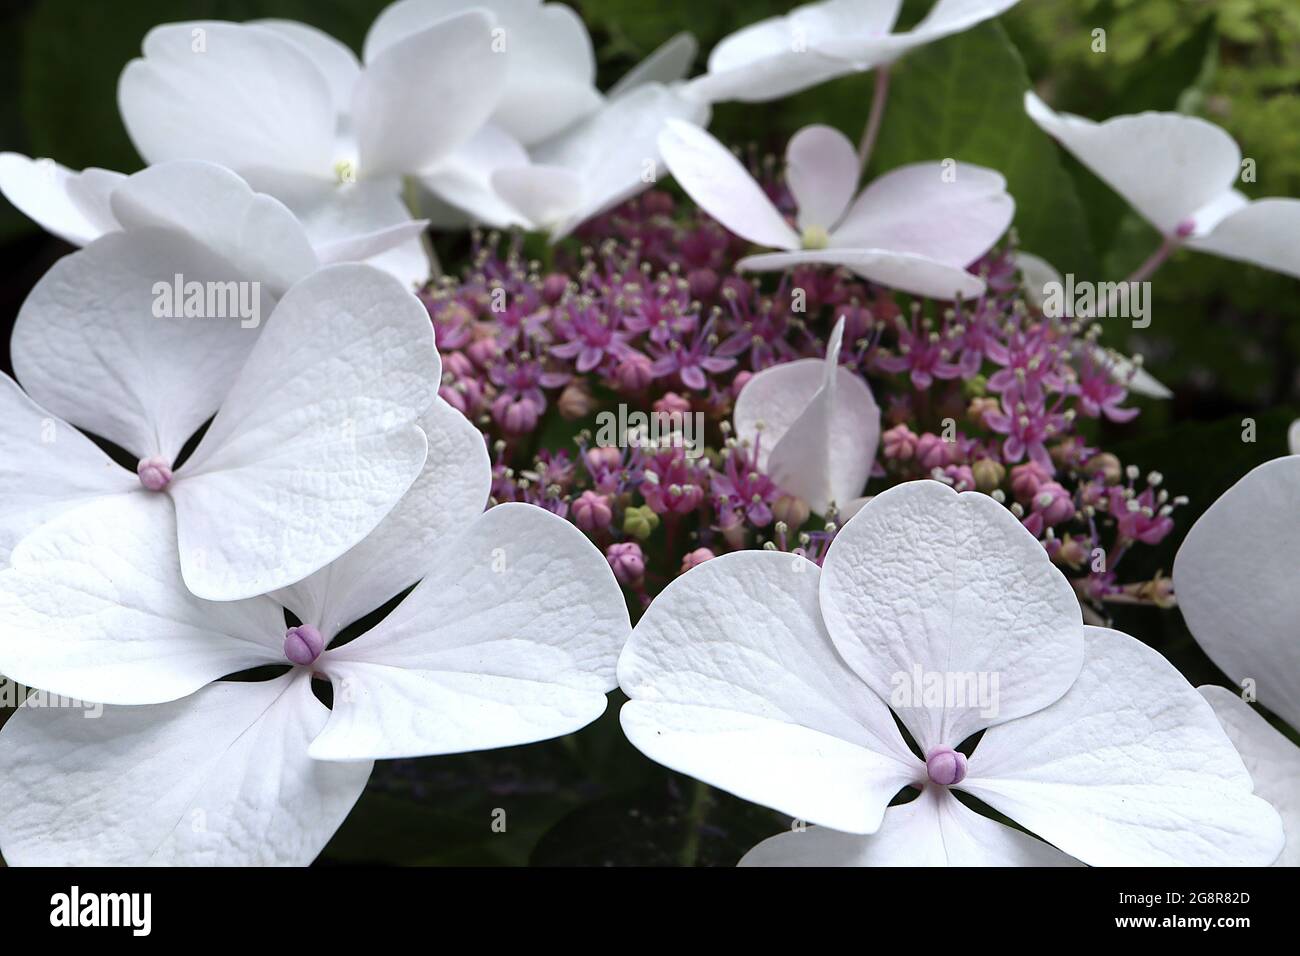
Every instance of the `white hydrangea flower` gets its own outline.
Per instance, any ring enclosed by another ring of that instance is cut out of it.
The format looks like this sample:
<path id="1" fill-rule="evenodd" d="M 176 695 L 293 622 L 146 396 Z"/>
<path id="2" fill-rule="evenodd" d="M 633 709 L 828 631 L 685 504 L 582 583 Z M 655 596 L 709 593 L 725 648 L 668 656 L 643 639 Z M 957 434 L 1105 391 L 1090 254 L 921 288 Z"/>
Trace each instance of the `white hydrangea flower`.
<path id="1" fill-rule="evenodd" d="M 372 53 L 363 67 L 344 45 L 312 27 L 287 21 L 175 23 L 153 28 L 143 42 L 143 57 L 128 64 L 119 81 L 118 104 L 132 142 L 148 163 L 184 158 L 206 159 L 236 171 L 257 188 L 281 199 L 300 216 L 318 242 L 383 229 L 412 219 L 402 199 L 403 179 L 429 172 L 477 134 L 499 103 L 506 80 L 506 58 L 492 51 L 494 18 L 485 10 L 472 8 Z M 409 284 L 427 279 L 430 264 L 416 239 L 374 261 Z"/>
<path id="2" fill-rule="evenodd" d="M 787 492 L 800 498 L 816 513 L 824 516 L 834 503 L 843 519 L 856 512 L 866 500 L 860 497 L 872 469 L 880 436 L 880 411 L 865 380 L 839 364 L 845 321 L 841 316 L 831 334 L 824 359 L 807 359 L 776 365 L 758 373 L 746 383 L 736 400 L 733 418 L 737 438 L 758 450 L 756 465 Z"/>
<path id="3" fill-rule="evenodd" d="M 860 169 L 852 143 L 840 132 L 824 126 L 805 127 L 791 139 L 786 153 L 788 183 L 798 207 L 797 230 L 788 223 L 740 161 L 708 132 L 685 121 L 670 120 L 658 143 L 669 172 L 698 205 L 734 233 L 754 243 L 785 251 L 745 257 L 736 266 L 741 269 L 780 270 L 803 264 L 843 266 L 866 279 L 904 292 L 944 299 L 976 297 L 984 291 L 985 282 L 965 268 L 989 250 L 1010 224 L 1016 207 L 1000 173 L 970 164 L 914 163 L 885 173 L 855 196 Z"/>
<path id="4" fill-rule="evenodd" d="M 0 377 L 0 560 L 30 534 L 43 535 L 49 525 L 87 523 L 101 510 L 128 524 L 174 515 L 174 543 L 187 586 L 204 598 L 223 601 L 249 597 L 296 582 L 342 554 L 371 532 L 400 499 L 425 464 L 427 438 L 416 422 L 435 398 L 441 367 L 426 309 L 392 277 L 360 263 L 328 266 L 300 280 L 283 295 L 261 329 L 248 329 L 239 317 L 156 316 L 155 284 L 160 275 L 226 282 L 225 262 L 208 247 L 166 229 L 112 233 L 56 263 L 35 287 L 18 315 L 11 350 L 18 381 Z M 124 470 L 77 429 L 108 439 L 138 460 L 135 474 Z M 209 418 L 211 423 L 189 458 L 177 463 L 182 449 Z"/>
<path id="5" fill-rule="evenodd" d="M 596 63 L 592 42 L 584 23 L 575 11 L 564 4 L 527 0 L 400 0 L 383 9 L 370 28 L 362 50 L 368 63 L 403 40 L 463 12 L 480 9 L 489 11 L 495 17 L 496 45 L 506 64 L 503 92 L 490 117 L 492 125 L 526 147 L 536 145 L 595 112 L 603 100 L 595 85 Z"/>
<path id="6" fill-rule="evenodd" d="M 958 493 L 936 481 L 905 482 L 873 498 L 838 533 L 821 568 L 801 558 L 774 552 L 736 552 L 707 561 L 673 582 L 647 610 L 619 660 L 619 683 L 630 698 L 620 716 L 630 741 L 652 759 L 731 792 L 819 826 L 766 840 L 746 860 L 751 863 L 1030 865 L 1079 861 L 1095 865 L 1269 863 L 1283 846 L 1278 814 L 1254 793 L 1249 775 L 1208 705 L 1168 662 L 1137 640 L 1115 631 L 1084 626 L 1074 592 L 1039 544 L 1005 508 L 981 493 Z M 1046 843 L 978 815 L 957 801 L 952 789 L 965 791 L 1029 829 Z M 885 809 L 908 785 L 922 788 L 916 801 Z M 916 742 L 918 757 L 900 735 L 895 715 Z M 982 732 L 969 759 L 959 746 Z"/>
<path id="7" fill-rule="evenodd" d="M 707 74 L 691 82 L 693 93 L 711 102 L 727 101 L 760 102 L 781 98 L 838 77 L 888 65 L 911 50 L 965 30 L 1012 8 L 1018 0 L 939 0 L 912 30 L 893 33 L 903 0 L 824 0 L 795 8 L 791 13 L 754 23 L 723 39 L 710 54 Z"/>
<path id="8" fill-rule="evenodd" d="M 673 117 L 704 123 L 709 107 L 681 87 L 697 54 L 695 38 L 683 32 L 666 42 L 602 95 L 595 86 L 595 62 L 591 40 L 581 19 L 570 7 L 527 0 L 400 0 L 384 10 L 372 26 L 365 45 L 367 60 L 415 32 L 428 28 L 463 10 L 482 6 L 497 16 L 496 45 L 508 62 L 504 92 L 490 122 L 445 161 L 418 178 L 428 192 L 425 210 L 435 225 L 457 227 L 473 222 L 499 227 L 518 226 L 562 237 L 586 220 L 631 197 L 654 182 L 658 159 L 656 138 L 666 118 Z"/>
<path id="9" fill-rule="evenodd" d="M 1267 462 L 1248 473 L 1212 505 L 1193 526 L 1175 557 L 1174 580 L 1179 606 L 1197 642 L 1221 670 L 1292 728 L 1300 728 L 1300 647 L 1296 634 L 1300 605 L 1293 575 L 1300 564 L 1300 458 L 1294 455 Z M 1300 866 L 1300 750 L 1236 693 L 1216 685 L 1199 688 L 1215 710 L 1253 776 L 1259 793 L 1281 813 L 1288 843 L 1277 864 Z"/>
<path id="10" fill-rule="evenodd" d="M 1056 113 L 1032 92 L 1025 93 L 1025 106 L 1030 118 L 1115 191 L 1164 236 L 1165 243 L 1134 275 L 1144 279 L 1180 246 L 1300 277 L 1300 199 L 1268 198 L 1251 201 L 1233 187 L 1242 173 L 1242 156 L 1239 147 L 1225 130 L 1200 118 L 1174 113 L 1152 112 L 1115 117 L 1100 123 L 1073 115 Z"/>
<path id="11" fill-rule="evenodd" d="M 314 252 L 314 266 L 377 257 L 418 236 L 428 222 L 417 219 L 328 241 L 312 241 L 301 224 L 288 223 L 294 214 L 270 196 L 255 194 L 235 173 L 205 161 L 179 160 L 160 164 L 130 176 L 93 167 L 76 173 L 49 159 L 34 159 L 12 152 L 0 153 L 0 191 L 13 205 L 47 231 L 77 247 L 85 245 L 106 234 L 144 226 L 175 229 L 182 232 L 201 231 L 208 242 L 219 232 L 239 228 L 244 234 L 226 236 L 231 242 L 227 250 L 255 265 L 289 257 L 295 277 L 306 268 L 299 232 Z M 114 195 L 121 189 L 125 195 L 115 202 L 125 205 L 121 220 L 114 209 Z M 249 217 L 242 223 L 236 214 Z"/>
<path id="12" fill-rule="evenodd" d="M 566 235 L 582 223 L 652 186 L 660 171 L 660 135 L 667 122 L 706 123 L 710 114 L 707 105 L 678 88 L 657 83 L 641 83 L 620 93 L 583 121 L 531 149 L 526 156 L 516 155 L 510 164 L 501 162 L 490 173 L 490 188 L 517 213 L 520 221 L 530 228 L 548 231 L 554 241 Z"/>
<path id="13" fill-rule="evenodd" d="M 536 506 L 508 503 L 482 513 L 490 485 L 490 468 L 482 435 L 441 399 L 421 419 L 433 446 L 424 470 L 397 508 L 358 546 L 302 582 L 276 594 L 226 604 L 194 598 L 181 583 L 171 510 L 159 498 L 123 498 L 15 552 L 13 567 L 0 574 L 0 668 L 17 679 L 76 699 L 110 701 L 97 719 L 71 708 L 20 707 L 0 733 L 0 849 L 11 864 L 102 864 L 305 865 L 317 855 L 362 793 L 374 759 L 451 753 L 521 744 L 574 732 L 603 713 L 618 654 L 630 627 L 622 594 L 601 554 L 574 526 Z M 328 645 L 344 629 L 415 586 L 377 625 L 338 647 Z M 271 679 L 223 681 L 222 676 L 264 665 L 288 665 L 287 672 Z M 328 709 L 311 692 L 312 677 L 328 679 L 334 691 Z M 290 608 L 301 623 L 287 628 L 284 608 Z"/>

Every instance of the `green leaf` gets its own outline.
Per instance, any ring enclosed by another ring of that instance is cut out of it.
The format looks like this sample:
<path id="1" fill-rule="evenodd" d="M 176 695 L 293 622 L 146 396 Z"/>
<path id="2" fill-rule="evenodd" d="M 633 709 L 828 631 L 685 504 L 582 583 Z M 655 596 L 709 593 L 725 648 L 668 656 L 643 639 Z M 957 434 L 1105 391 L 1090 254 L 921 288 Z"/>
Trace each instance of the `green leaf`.
<path id="1" fill-rule="evenodd" d="M 875 175 L 910 162 L 952 158 L 1002 171 L 1017 205 L 1015 222 L 1022 248 L 1047 259 L 1063 271 L 1093 275 L 1095 259 L 1084 212 L 1071 180 L 1063 168 L 1055 144 L 1024 114 L 1023 95 L 1030 85 L 1023 61 L 998 22 L 991 22 L 912 53 L 897 65 L 880 137 L 871 164 Z"/>

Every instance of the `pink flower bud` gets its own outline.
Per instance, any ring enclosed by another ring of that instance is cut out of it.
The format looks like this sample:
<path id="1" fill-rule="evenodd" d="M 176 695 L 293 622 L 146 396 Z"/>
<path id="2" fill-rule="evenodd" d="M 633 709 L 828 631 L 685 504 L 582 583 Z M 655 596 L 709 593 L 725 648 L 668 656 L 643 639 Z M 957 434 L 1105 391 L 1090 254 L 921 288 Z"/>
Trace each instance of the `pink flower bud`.
<path id="1" fill-rule="evenodd" d="M 1011 471 L 1011 488 L 1014 498 L 1023 504 L 1027 504 L 1037 492 L 1041 484 L 1049 480 L 1052 476 L 1043 468 L 1035 462 L 1031 461 L 1013 467 Z"/>
<path id="2" fill-rule="evenodd" d="M 937 468 L 943 468 L 952 462 L 952 452 L 955 448 L 955 443 L 951 443 L 932 433 L 925 433 L 918 438 L 916 445 L 916 457 L 919 464 L 928 471 Z"/>
<path id="3" fill-rule="evenodd" d="M 902 461 L 910 460 L 916 453 L 918 438 L 905 424 L 899 424 L 885 431 L 882 436 L 883 453 L 886 459 Z"/>
<path id="4" fill-rule="evenodd" d="M 685 555 L 682 564 L 680 573 L 684 574 L 694 568 L 708 560 L 716 557 L 715 553 L 707 548 L 702 547 L 694 550 Z"/>
<path id="5" fill-rule="evenodd" d="M 612 521 L 613 513 L 607 498 L 589 490 L 584 492 L 573 502 L 572 511 L 574 522 L 581 530 L 588 533 L 606 530 Z"/>
<path id="6" fill-rule="evenodd" d="M 606 551 L 606 557 L 617 579 L 621 584 L 631 587 L 639 587 L 643 580 L 645 568 L 643 552 L 637 542 L 621 542 L 610 545 Z"/>
<path id="7" fill-rule="evenodd" d="M 569 280 L 564 274 L 550 273 L 544 280 L 542 286 L 542 299 L 549 304 L 554 304 L 559 300 L 567 288 Z"/>
<path id="8" fill-rule="evenodd" d="M 644 389 L 653 380 L 653 373 L 652 364 L 649 358 L 638 353 L 626 356 L 619 363 L 615 370 L 614 377 L 619 388 L 624 391 L 635 392 Z"/>

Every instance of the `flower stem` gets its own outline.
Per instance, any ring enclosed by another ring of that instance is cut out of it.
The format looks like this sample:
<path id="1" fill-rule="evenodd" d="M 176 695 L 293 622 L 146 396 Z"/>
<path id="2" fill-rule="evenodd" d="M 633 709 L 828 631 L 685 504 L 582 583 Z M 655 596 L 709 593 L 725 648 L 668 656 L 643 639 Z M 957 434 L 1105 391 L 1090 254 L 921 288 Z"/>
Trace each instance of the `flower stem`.
<path id="1" fill-rule="evenodd" d="M 418 187 L 414 177 L 406 177 L 403 181 L 403 201 L 413 218 L 419 218 Z M 441 278 L 443 274 L 439 259 L 433 246 L 430 234 L 426 230 L 421 232 L 420 237 L 421 244 L 430 263 L 430 278 L 435 279 Z"/>
<path id="2" fill-rule="evenodd" d="M 859 169 L 864 173 L 873 150 L 882 121 L 889 90 L 890 66 L 884 65 L 877 68 L 871 105 L 867 122 L 858 149 Z"/>
<path id="3" fill-rule="evenodd" d="M 701 832 L 708 810 L 710 790 L 707 784 L 695 780 L 692 785 L 691 801 L 686 820 L 687 830 L 680 857 L 681 865 L 685 867 L 695 866 L 698 858 Z"/>
<path id="4" fill-rule="evenodd" d="M 1165 237 L 1161 245 L 1127 278 L 1126 282 L 1140 282 L 1149 279 L 1170 256 L 1182 245 L 1182 238 L 1174 237 Z"/>

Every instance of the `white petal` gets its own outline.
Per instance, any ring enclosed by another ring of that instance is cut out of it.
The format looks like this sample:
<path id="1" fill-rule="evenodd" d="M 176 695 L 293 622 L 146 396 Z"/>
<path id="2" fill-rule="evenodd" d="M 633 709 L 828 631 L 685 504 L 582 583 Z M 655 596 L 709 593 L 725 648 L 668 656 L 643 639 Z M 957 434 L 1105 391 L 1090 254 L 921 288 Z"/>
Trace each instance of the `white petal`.
<path id="1" fill-rule="evenodd" d="M 737 437 L 753 444 L 760 436 L 758 466 L 773 478 L 784 490 L 803 499 L 818 514 L 825 515 L 831 502 L 847 504 L 859 496 L 867 481 L 875 458 L 880 432 L 880 411 L 865 380 L 838 364 L 844 321 L 841 317 L 834 328 L 825 359 L 809 359 L 778 365 L 760 372 L 746 384 L 735 402 L 734 421 Z"/>
<path id="2" fill-rule="evenodd" d="M 1241 156 L 1238 147 L 1224 130 L 1199 118 L 1172 113 L 1149 112 L 1112 118 L 1100 124 L 1071 114 L 1056 114 L 1032 92 L 1025 92 L 1025 107 L 1030 117 L 1120 195 L 1164 235 L 1173 235 L 1179 224 L 1230 190 L 1238 175 Z"/>
<path id="3" fill-rule="evenodd" d="M 37 402 L 74 425 L 114 442 L 141 458 L 158 454 L 173 461 L 187 440 L 213 414 L 260 334 L 258 326 L 271 313 L 270 290 L 256 287 L 205 246 L 170 230 L 150 229 L 111 233 L 55 263 L 30 293 L 15 322 L 11 349 L 16 375 Z M 189 294 L 174 295 L 178 275 L 182 286 L 197 282 L 205 294 L 195 299 L 205 316 L 183 314 Z M 222 291 L 221 299 L 212 298 L 214 316 L 209 317 L 207 289 Z M 243 282 L 226 296 L 229 282 Z"/>
<path id="4" fill-rule="evenodd" d="M 906 747 L 886 707 L 852 672 L 833 648 L 818 611 L 818 567 L 800 556 L 761 551 L 741 551 L 714 558 L 673 581 L 645 611 L 619 661 L 619 684 L 630 699 L 619 716 L 630 742 L 653 760 L 744 798 L 807 820 L 857 833 L 875 831 L 890 799 L 904 786 L 924 775 L 924 768 Z"/>
<path id="5" fill-rule="evenodd" d="M 77 174 L 49 159 L 30 159 L 14 152 L 2 152 L 0 156 L 0 192 L 18 209 L 48 231 L 74 245 L 80 246 L 119 228 L 108 206 L 108 197 L 114 187 L 125 178 L 122 174 L 92 167 Z"/>
<path id="6" fill-rule="evenodd" d="M 364 56 L 369 63 L 402 38 L 472 7 L 484 8 L 496 16 L 499 54 L 507 61 L 507 84 L 492 121 L 529 146 L 556 134 L 598 108 L 602 99 L 595 87 L 595 57 L 588 31 L 576 13 L 565 5 L 505 0 L 402 0 L 387 7 L 374 22 L 365 41 Z"/>
<path id="7" fill-rule="evenodd" d="M 1050 262 L 1032 253 L 1016 252 L 1013 258 L 1021 274 L 1021 287 L 1027 301 L 1033 307 L 1041 310 L 1049 294 L 1048 285 L 1054 283 L 1059 284 L 1063 283 L 1063 276 Z"/>
<path id="8" fill-rule="evenodd" d="M 340 185 L 328 184 L 298 194 L 290 205 L 303 222 L 320 256 L 329 255 L 334 243 L 346 243 L 349 256 L 364 250 L 359 243 L 377 235 L 383 238 L 385 249 L 367 258 L 366 263 L 397 278 L 405 288 L 411 289 L 423 284 L 429 279 L 430 264 L 419 236 L 403 239 L 393 246 L 388 243 L 416 222 L 400 196 L 400 182 L 395 176 L 379 179 L 364 179 Z"/>
<path id="9" fill-rule="evenodd" d="M 910 50 L 965 30 L 979 23 L 998 15 L 1016 4 L 1019 0 L 938 0 L 923 19 L 912 30 L 886 36 L 872 35 L 857 31 L 833 35 L 818 45 L 828 55 L 844 58 L 853 64 L 856 69 L 863 70 L 892 62 Z"/>
<path id="10" fill-rule="evenodd" d="M 438 397 L 418 422 L 428 438 L 429 450 L 424 469 L 400 502 L 364 540 L 333 562 L 278 596 L 305 622 L 317 626 L 328 642 L 340 629 L 385 604 L 429 573 L 444 543 L 457 536 L 485 509 L 491 484 L 491 466 L 483 434 L 459 412 Z"/>
<path id="11" fill-rule="evenodd" d="M 631 628 L 623 596 L 602 554 L 571 524 L 539 507 L 510 503 L 491 508 L 445 549 L 427 577 L 375 628 L 321 658 L 320 666 L 335 684 L 334 708 L 328 725 L 310 750 L 320 760 L 431 755 L 517 745 L 570 733 L 595 720 L 606 708 L 606 693 L 614 687 L 614 664 Z"/>
<path id="12" fill-rule="evenodd" d="M 1077 676 L 1083 655 L 1081 611 L 1073 589 L 1048 558 L 1041 545 L 1004 506 L 979 492 L 958 493 L 936 480 L 909 481 L 875 496 L 837 533 L 822 567 L 821 604 L 829 634 L 846 661 L 894 710 L 926 753 L 938 746 L 954 747 L 978 730 L 1039 710 L 1061 697 Z M 929 690 L 947 685 L 955 689 L 936 700 Z"/>
<path id="13" fill-rule="evenodd" d="M 779 98 L 854 71 L 853 64 L 823 55 L 820 48 L 829 40 L 847 33 L 865 40 L 887 36 L 897 19 L 901 0 L 832 0 L 800 6 L 787 15 L 758 22 L 726 37 L 712 49 L 708 63 L 708 74 L 692 84 L 699 94 L 714 102 L 729 100 L 760 102 Z"/>
<path id="14" fill-rule="evenodd" d="M 253 191 L 238 175 L 223 167 L 199 160 L 181 160 L 154 165 L 127 178 L 111 195 L 111 209 L 124 230 L 166 229 L 188 236 L 229 264 L 232 275 L 266 283 L 277 298 L 293 283 L 315 269 L 318 263 L 305 228 L 291 211 L 277 199 Z"/>
<path id="15" fill-rule="evenodd" d="M 250 25 L 266 28 L 294 42 L 303 52 L 307 54 L 328 82 L 335 113 L 341 115 L 346 113 L 352 101 L 352 93 L 362 70 L 356 56 L 349 47 L 328 34 L 307 24 L 290 20 L 274 19 L 252 20 Z"/>
<path id="16" fill-rule="evenodd" d="M 319 242 L 315 247 L 315 253 L 322 265 L 350 262 L 367 262 L 374 265 L 376 260 L 395 250 L 404 248 L 413 243 L 419 247 L 421 236 L 429 224 L 427 220 L 412 220 L 362 233 Z M 421 278 L 405 282 L 417 285 L 427 275 L 428 263 L 424 258 L 415 271 L 423 273 Z M 409 279 L 406 269 L 397 278 Z"/>
<path id="17" fill-rule="evenodd" d="M 532 165 L 497 169 L 490 174 L 490 184 L 494 192 L 506 203 L 512 217 L 521 218 L 537 229 L 547 230 L 560 228 L 584 203 L 584 184 L 578 173 L 562 167 L 546 165 Z"/>
<path id="18" fill-rule="evenodd" d="M 482 10 L 471 10 L 402 39 L 368 61 L 354 92 L 351 117 L 359 152 L 359 174 L 365 177 L 414 174 L 432 166 L 469 139 L 487 120 L 499 102 L 506 80 L 506 60 L 492 50 L 494 20 Z"/>
<path id="19" fill-rule="evenodd" d="M 1300 279 L 1300 200 L 1283 198 L 1269 198 L 1252 202 L 1222 219 L 1208 235 L 1188 240 L 1190 248 L 1253 264 Z"/>
<path id="20" fill-rule="evenodd" d="M 1289 450 L 1292 455 L 1300 455 L 1300 418 L 1292 422 L 1288 430 L 1288 446 Z"/>
<path id="21" fill-rule="evenodd" d="M 0 816 L 0 847 L 10 865 L 184 865 L 223 866 L 308 865 L 320 852 L 361 795 L 372 765 L 322 763 L 307 758 L 307 745 L 325 721 L 329 711 L 314 698 L 305 672 L 292 672 L 269 682 L 217 683 L 182 701 L 145 707 L 111 707 L 92 720 L 79 710 L 20 708 L 0 733 L 0 796 L 6 808 Z"/>
<path id="22" fill-rule="evenodd" d="M 1006 231 L 1014 216 L 1015 202 L 1005 189 L 1005 180 L 998 172 L 961 162 L 949 168 L 940 163 L 915 163 L 895 169 L 871 182 L 858 198 L 831 237 L 832 246 L 848 249 L 877 248 L 917 255 L 963 269 L 988 251 Z"/>
<path id="23" fill-rule="evenodd" d="M 946 788 L 926 786 L 915 800 L 887 809 L 880 831 L 871 835 L 850 835 L 819 826 L 781 834 L 762 841 L 741 859 L 739 866 L 790 867 L 871 867 L 924 866 L 972 867 L 1043 866 L 1078 866 L 1077 862 L 1044 842 L 978 814 L 962 805 Z"/>
<path id="24" fill-rule="evenodd" d="M 441 202 L 441 211 L 430 215 L 437 226 L 445 228 L 458 228 L 471 222 L 499 228 L 526 224 L 516 210 L 495 191 L 492 185 L 492 174 L 499 169 L 529 166 L 530 158 L 520 143 L 500 127 L 489 124 L 483 127 L 466 143 L 431 170 L 420 175 L 420 182 Z M 570 202 L 574 204 L 581 200 L 574 198 Z"/>
<path id="25" fill-rule="evenodd" d="M 612 99 L 620 96 L 642 85 L 650 83 L 673 84 L 684 80 L 688 75 L 698 54 L 698 43 L 693 35 L 687 31 L 675 35 L 660 46 L 630 70 L 608 90 L 607 96 Z"/>
<path id="26" fill-rule="evenodd" d="M 1158 399 L 1168 399 L 1173 397 L 1173 392 L 1160 382 L 1141 365 L 1133 360 L 1097 344 L 1094 348 L 1094 360 L 1106 365 L 1113 379 L 1127 388 L 1130 392 Z"/>
<path id="27" fill-rule="evenodd" d="M 669 120 L 658 141 L 659 150 L 667 167 L 682 188 L 701 208 L 727 228 L 741 237 L 762 245 L 784 249 L 798 249 L 800 242 L 798 237 L 741 162 L 715 138 L 702 128 L 686 122 Z"/>
<path id="28" fill-rule="evenodd" d="M 1209 656 L 1233 682 L 1253 681 L 1257 699 L 1293 727 L 1300 727 L 1300 643 L 1296 639 L 1296 623 L 1300 618 L 1300 589 L 1296 589 L 1294 571 L 1300 564 L 1300 456 L 1272 460 L 1252 470 L 1210 506 L 1189 531 L 1174 561 L 1174 580 L 1179 605 L 1193 635 Z"/>
<path id="29" fill-rule="evenodd" d="M 854 146 L 842 133 L 828 126 L 814 125 L 801 129 L 789 142 L 786 153 L 786 178 L 798 208 L 798 223 L 801 229 L 816 226 L 829 231 L 839 222 L 855 192 L 860 170 Z"/>
<path id="30" fill-rule="evenodd" d="M 81 433 L 32 402 L 11 378 L 0 373 L 0 568 L 7 563 L 12 549 L 25 535 L 60 514 L 99 497 L 128 493 L 140 487 L 137 477 L 121 468 Z"/>
<path id="31" fill-rule="evenodd" d="M 263 27 L 217 22 L 172 23 L 154 28 L 144 37 L 144 57 L 130 62 L 121 75 L 118 88 L 119 109 L 134 145 L 149 164 L 174 159 L 204 159 L 229 167 L 254 182 L 256 170 L 266 169 L 323 179 L 332 177 L 336 118 L 329 80 L 297 43 Z"/>
<path id="32" fill-rule="evenodd" d="M 1253 781 L 1256 792 L 1280 813 L 1287 843 L 1274 866 L 1300 866 L 1300 749 L 1271 725 L 1235 693 L 1222 687 L 1206 685 L 1199 688 L 1200 693 L 1209 702 L 1229 738 L 1240 755 Z"/>
<path id="33" fill-rule="evenodd" d="M 699 101 L 679 91 L 648 83 L 612 101 L 580 123 L 532 149 L 535 162 L 566 168 L 578 176 L 583 185 L 582 202 L 555 232 L 554 239 L 566 234 L 582 222 L 609 209 L 649 187 L 660 173 L 659 136 L 666 122 L 707 123 L 708 108 Z"/>
<path id="34" fill-rule="evenodd" d="M 985 282 L 962 268 L 914 254 L 881 249 L 824 248 L 816 250 L 752 255 L 737 261 L 736 268 L 741 271 L 781 271 L 802 265 L 815 264 L 844 267 L 860 276 L 883 286 L 912 294 L 945 300 L 976 298 L 985 291 Z"/>
<path id="35" fill-rule="evenodd" d="M 193 457 L 181 467 L 169 490 L 177 506 L 182 569 L 189 589 L 210 600 L 234 600 L 288 586 L 324 566 L 364 538 L 393 507 L 423 469 L 428 443 L 415 422 L 434 399 L 441 370 L 426 309 L 397 280 L 365 265 L 347 264 L 326 267 L 293 286 L 281 301 Z"/>
<path id="36" fill-rule="evenodd" d="M 962 788 L 1089 865 L 1264 865 L 1273 861 L 1283 846 L 1282 828 L 1276 812 L 1253 793 L 1250 777 L 1208 705 L 1166 659 L 1136 639 L 1106 628 L 1086 627 L 1086 661 L 1077 681 L 1059 701 L 1036 713 L 989 729 L 975 748 Z"/>
<path id="37" fill-rule="evenodd" d="M 180 575 L 173 508 L 166 496 L 140 490 L 108 497 L 64 515 L 20 543 L 12 554 L 12 567 L 0 574 L 0 671 L 16 681 L 76 698 L 114 704 L 150 704 L 182 697 L 223 676 L 263 664 L 286 662 L 281 647 L 286 626 L 280 606 L 266 597 L 224 604 L 201 601 L 187 592 Z"/>

